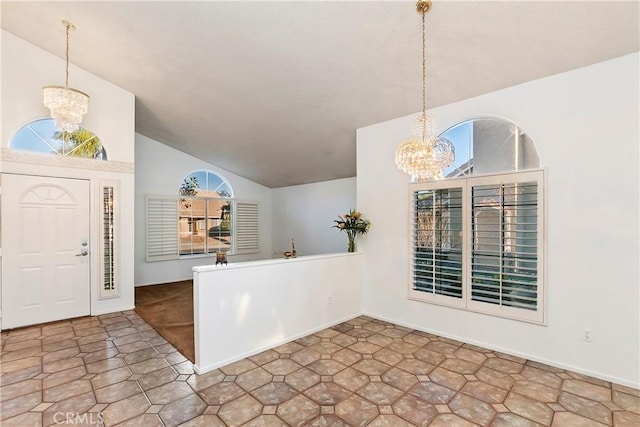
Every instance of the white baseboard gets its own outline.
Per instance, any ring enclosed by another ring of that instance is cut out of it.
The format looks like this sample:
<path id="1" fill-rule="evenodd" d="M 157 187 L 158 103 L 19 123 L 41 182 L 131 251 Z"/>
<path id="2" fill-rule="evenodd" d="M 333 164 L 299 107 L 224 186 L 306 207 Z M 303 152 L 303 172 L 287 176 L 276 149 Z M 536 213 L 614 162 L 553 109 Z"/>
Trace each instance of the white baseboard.
<path id="1" fill-rule="evenodd" d="M 255 350 L 241 354 L 219 362 L 202 367 L 197 364 L 197 354 L 196 357 L 196 362 L 193 366 L 194 370 L 197 374 L 202 374 L 227 365 L 281 345 L 289 342 L 315 333 L 363 315 L 363 313 L 355 313 L 340 319 L 308 330 L 288 337 L 286 337 L 274 344 Z"/>

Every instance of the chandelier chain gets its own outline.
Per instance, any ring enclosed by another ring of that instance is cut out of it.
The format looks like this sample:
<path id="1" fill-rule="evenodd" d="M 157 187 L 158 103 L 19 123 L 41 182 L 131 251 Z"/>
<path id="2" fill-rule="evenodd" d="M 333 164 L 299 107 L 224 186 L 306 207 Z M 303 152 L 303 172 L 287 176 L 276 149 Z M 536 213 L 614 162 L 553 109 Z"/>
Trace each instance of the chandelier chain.
<path id="1" fill-rule="evenodd" d="M 422 16 L 422 108 L 423 116 L 426 117 L 426 33 L 425 18 L 425 14 L 423 11 Z"/>
<path id="2" fill-rule="evenodd" d="M 69 80 L 69 33 L 71 25 L 68 21 L 65 25 L 66 27 L 66 71 L 65 84 L 65 88 L 68 88 L 69 84 L 68 82 Z"/>

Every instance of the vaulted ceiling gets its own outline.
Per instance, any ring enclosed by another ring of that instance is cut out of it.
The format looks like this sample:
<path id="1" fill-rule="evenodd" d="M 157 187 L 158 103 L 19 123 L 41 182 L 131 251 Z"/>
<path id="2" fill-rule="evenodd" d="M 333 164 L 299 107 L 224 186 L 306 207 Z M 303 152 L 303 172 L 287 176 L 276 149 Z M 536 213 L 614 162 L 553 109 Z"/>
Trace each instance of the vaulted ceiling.
<path id="1" fill-rule="evenodd" d="M 420 17 L 411 1 L 274 1 L 185 2 L 125 1 L 22 2 L 1 1 L 1 28 L 64 58 L 64 29 L 59 21 L 67 18 L 78 28 L 71 36 L 71 62 L 129 91 L 136 95 L 136 131 L 268 187 L 278 187 L 355 176 L 355 129 L 416 112 L 421 109 L 421 66 Z M 433 10 L 427 14 L 428 108 L 434 107 L 638 51 L 639 47 L 638 1 L 472 1 L 434 0 Z"/>

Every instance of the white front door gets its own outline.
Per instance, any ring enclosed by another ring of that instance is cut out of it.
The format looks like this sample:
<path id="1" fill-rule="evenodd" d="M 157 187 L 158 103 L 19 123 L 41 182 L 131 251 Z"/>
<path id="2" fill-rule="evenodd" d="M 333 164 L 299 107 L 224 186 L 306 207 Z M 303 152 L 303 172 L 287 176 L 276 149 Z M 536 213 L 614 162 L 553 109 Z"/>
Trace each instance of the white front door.
<path id="1" fill-rule="evenodd" d="M 87 315 L 90 313 L 89 198 L 89 181 L 83 180 L 7 174 L 2 174 L 2 328 L 6 329 Z"/>

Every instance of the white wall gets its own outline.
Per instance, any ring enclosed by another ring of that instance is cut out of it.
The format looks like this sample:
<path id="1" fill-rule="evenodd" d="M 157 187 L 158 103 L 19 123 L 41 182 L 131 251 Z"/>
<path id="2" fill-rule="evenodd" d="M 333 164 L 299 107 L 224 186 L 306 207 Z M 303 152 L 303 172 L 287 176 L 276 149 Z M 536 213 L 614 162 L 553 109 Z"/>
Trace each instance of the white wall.
<path id="1" fill-rule="evenodd" d="M 394 149 L 406 137 L 412 125 L 412 117 L 405 117 L 360 129 L 357 133 L 357 186 L 358 208 L 367 214 L 375 225 L 360 247 L 365 251 L 364 311 L 370 315 L 477 344 L 636 387 L 640 386 L 639 353 L 640 326 L 638 258 L 639 216 L 639 54 L 635 54 L 491 93 L 432 110 L 441 131 L 458 122 L 481 115 L 501 116 L 518 124 L 533 140 L 537 147 L 542 165 L 547 169 L 547 325 L 543 326 L 499 318 L 408 300 L 408 177 L 394 165 Z M 585 327 L 593 330 L 593 343 L 581 341 Z M 389 206 L 393 206 L 393 216 L 389 215 Z"/>
<path id="2" fill-rule="evenodd" d="M 108 162 L 45 156 L 24 156 L 8 149 L 13 134 L 22 126 L 34 120 L 50 116 L 42 101 L 42 86 L 64 84 L 65 72 L 65 61 L 3 30 L 0 34 L 1 40 L 2 71 L 1 82 L 2 97 L 1 126 L 0 132 L 2 152 L 0 168 L 3 172 L 87 179 L 91 184 L 91 211 L 97 214 L 101 209 L 100 179 L 115 179 L 120 181 L 120 259 L 120 298 L 98 300 L 99 281 L 98 256 L 101 239 L 97 216 L 92 217 L 90 247 L 92 255 L 91 284 L 91 314 L 97 314 L 130 309 L 134 306 L 133 226 L 134 210 L 134 142 L 135 100 L 134 95 L 78 67 L 70 65 L 70 86 L 86 92 L 91 96 L 88 113 L 83 117 L 82 126 L 94 132 L 101 140 L 108 154 Z"/>
<path id="3" fill-rule="evenodd" d="M 164 195 L 177 195 L 181 183 L 188 174 L 197 170 L 210 170 L 224 177 L 231 185 L 235 198 L 257 201 L 259 205 L 259 237 L 260 253 L 248 255 L 229 256 L 229 262 L 233 262 L 271 258 L 271 189 L 243 178 L 182 152 L 169 147 L 143 135 L 135 134 L 136 167 L 135 194 L 135 285 L 142 285 L 164 283 L 193 278 L 192 266 L 212 264 L 212 257 L 197 257 L 147 263 L 145 259 L 146 246 L 145 241 L 145 194 Z"/>
<path id="4" fill-rule="evenodd" d="M 361 294 L 363 257 L 361 253 L 346 253 L 286 259 L 270 260 L 224 266 L 195 267 L 194 274 L 195 367 L 199 374 L 347 320 L 362 313 Z"/>
<path id="5" fill-rule="evenodd" d="M 298 255 L 311 255 L 342 252 L 347 252 L 347 236 L 332 227 L 338 215 L 347 213 L 350 209 L 354 209 L 356 205 L 356 177 L 288 187 L 272 189 L 272 244 L 273 252 L 289 250 L 291 246 L 291 238 L 295 239 Z"/>

